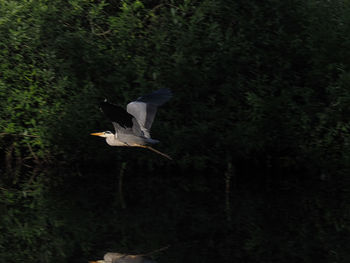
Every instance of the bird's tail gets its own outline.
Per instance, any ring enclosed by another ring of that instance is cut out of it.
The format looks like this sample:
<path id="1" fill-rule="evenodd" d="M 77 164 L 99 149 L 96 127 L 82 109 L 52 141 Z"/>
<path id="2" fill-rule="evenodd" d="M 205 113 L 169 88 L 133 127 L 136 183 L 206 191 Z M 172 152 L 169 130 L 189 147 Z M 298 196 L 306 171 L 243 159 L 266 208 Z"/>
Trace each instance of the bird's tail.
<path id="1" fill-rule="evenodd" d="M 155 139 L 149 138 L 147 138 L 147 143 L 152 144 L 156 144 L 160 142 L 160 141 Z"/>

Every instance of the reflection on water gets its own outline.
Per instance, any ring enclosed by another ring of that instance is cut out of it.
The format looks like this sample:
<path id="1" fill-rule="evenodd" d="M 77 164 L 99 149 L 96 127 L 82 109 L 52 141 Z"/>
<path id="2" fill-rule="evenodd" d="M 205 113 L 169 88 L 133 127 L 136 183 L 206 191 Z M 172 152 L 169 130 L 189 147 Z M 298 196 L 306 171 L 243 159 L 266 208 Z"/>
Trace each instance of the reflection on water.
<path id="1" fill-rule="evenodd" d="M 254 262 L 283 262 L 285 258 L 302 259 L 306 262 L 322 257 L 329 259 L 338 257 L 344 250 L 335 244 L 346 242 L 345 235 L 348 231 L 345 223 L 346 215 L 340 213 L 340 207 L 345 208 L 345 203 L 330 199 L 329 195 L 334 192 L 327 188 L 324 181 L 312 182 L 314 189 L 310 188 L 308 183 L 297 188 L 285 182 L 270 182 L 267 186 L 261 182 L 252 183 L 243 178 L 232 180 L 229 195 L 225 192 L 228 175 L 205 177 L 201 172 L 185 171 L 177 176 L 174 170 L 154 170 L 152 174 L 142 171 L 142 167 L 133 169 L 124 163 L 112 169 L 97 167 L 66 169 L 40 169 L 18 173 L 3 173 L 1 178 L 0 197 L 0 225 L 1 229 L 0 244 L 0 258 L 5 262 L 85 262 L 101 258 L 107 251 L 140 254 L 170 245 L 168 249 L 152 255 L 153 259 L 159 262 L 229 262 L 233 259 Z M 329 254 L 331 250 L 338 253 Z"/>

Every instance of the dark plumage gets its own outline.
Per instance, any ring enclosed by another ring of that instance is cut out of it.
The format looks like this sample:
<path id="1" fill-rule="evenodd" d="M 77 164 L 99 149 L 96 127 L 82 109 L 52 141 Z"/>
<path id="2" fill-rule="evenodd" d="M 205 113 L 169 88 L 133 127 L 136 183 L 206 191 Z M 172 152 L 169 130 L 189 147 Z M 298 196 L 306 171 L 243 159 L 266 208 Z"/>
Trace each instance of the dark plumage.
<path id="1" fill-rule="evenodd" d="M 125 111 L 126 110 L 121 107 L 110 103 L 105 100 L 105 101 L 100 103 L 99 105 L 104 114 L 111 122 L 115 122 L 119 124 L 121 126 L 125 128 L 131 128 L 133 124 L 132 120 L 134 116 Z"/>

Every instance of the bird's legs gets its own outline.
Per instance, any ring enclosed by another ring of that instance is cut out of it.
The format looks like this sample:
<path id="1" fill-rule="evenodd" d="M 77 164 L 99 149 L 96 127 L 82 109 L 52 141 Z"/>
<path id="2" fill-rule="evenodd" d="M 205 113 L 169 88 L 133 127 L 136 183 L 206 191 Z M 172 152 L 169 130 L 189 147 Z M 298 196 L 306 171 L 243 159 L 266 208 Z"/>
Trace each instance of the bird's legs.
<path id="1" fill-rule="evenodd" d="M 146 145 L 137 144 L 133 144 L 133 146 L 138 147 L 145 148 L 155 152 L 156 153 L 161 155 L 165 157 L 170 160 L 173 160 L 170 156 L 157 150 L 150 146 Z"/>

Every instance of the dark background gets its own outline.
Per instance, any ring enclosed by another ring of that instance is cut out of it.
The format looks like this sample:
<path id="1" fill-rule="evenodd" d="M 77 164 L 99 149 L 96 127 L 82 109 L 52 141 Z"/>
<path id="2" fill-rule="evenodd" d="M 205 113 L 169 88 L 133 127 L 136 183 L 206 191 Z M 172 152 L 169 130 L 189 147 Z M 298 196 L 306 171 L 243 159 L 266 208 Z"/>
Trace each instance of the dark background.
<path id="1" fill-rule="evenodd" d="M 145 253 L 170 245 L 169 249 L 150 255 L 159 262 L 279 262 L 349 262 L 350 169 L 350 5 L 350 1 L 303 0 L 277 1 L 171 0 L 157 1 L 38 0 L 18 1 L 5 0 L 0 3 L 0 262 L 85 262 L 102 258 L 105 252 Z M 170 161 L 148 150 L 110 147 L 101 138 L 93 137 L 89 133 L 114 129 L 97 107 L 103 97 L 124 107 L 130 101 L 159 88 L 170 88 L 174 97 L 160 108 L 153 126 L 152 137 L 161 141 L 155 148 L 172 156 L 175 161 Z"/>

